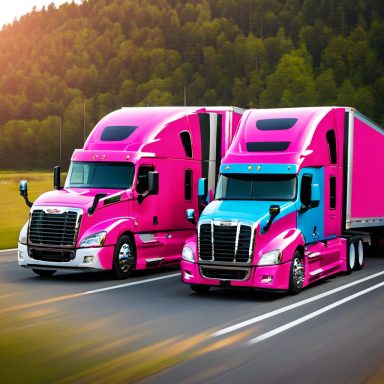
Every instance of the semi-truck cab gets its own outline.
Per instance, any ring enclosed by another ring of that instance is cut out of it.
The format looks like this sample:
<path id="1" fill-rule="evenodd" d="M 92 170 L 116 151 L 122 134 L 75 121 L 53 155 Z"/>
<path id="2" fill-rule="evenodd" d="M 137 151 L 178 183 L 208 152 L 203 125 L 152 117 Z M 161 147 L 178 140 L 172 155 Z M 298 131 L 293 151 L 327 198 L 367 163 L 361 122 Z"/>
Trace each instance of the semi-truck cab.
<path id="1" fill-rule="evenodd" d="M 30 268 L 40 276 L 49 276 L 58 270 L 112 270 L 116 278 L 124 278 L 130 276 L 134 270 L 163 266 L 179 262 L 182 248 L 186 238 L 192 235 L 195 227 L 185 218 L 185 210 L 193 208 L 198 213 L 205 203 L 197 197 L 197 180 L 201 177 L 208 178 L 212 196 L 221 158 L 229 146 L 243 111 L 233 107 L 150 107 L 146 108 L 123 108 L 106 115 L 93 129 L 82 149 L 74 150 L 65 183 L 61 185 L 59 168 L 55 168 L 54 185 L 56 190 L 42 194 L 34 203 L 29 201 L 26 181 L 20 182 L 20 193 L 30 207 L 30 217 L 20 233 L 18 249 L 18 261 L 20 266 Z"/>
<path id="2" fill-rule="evenodd" d="M 196 292 L 206 292 L 211 287 L 247 287 L 296 293 L 309 284 L 339 272 L 349 272 L 363 267 L 365 242 L 373 244 L 384 234 L 384 185 L 379 176 L 384 172 L 384 130 L 351 107 L 316 107 L 245 111 L 236 135 L 221 165 L 215 200 L 206 207 L 200 217 L 195 235 L 188 239 L 183 250 L 183 259 L 181 264 L 182 280 Z"/>

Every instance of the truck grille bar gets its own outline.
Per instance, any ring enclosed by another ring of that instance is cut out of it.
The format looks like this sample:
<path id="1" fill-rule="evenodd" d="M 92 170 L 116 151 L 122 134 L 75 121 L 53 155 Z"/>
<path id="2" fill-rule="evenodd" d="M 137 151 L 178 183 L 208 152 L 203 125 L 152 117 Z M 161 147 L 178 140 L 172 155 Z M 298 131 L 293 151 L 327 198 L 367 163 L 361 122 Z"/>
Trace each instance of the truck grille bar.
<path id="1" fill-rule="evenodd" d="M 210 221 L 202 221 L 198 227 L 198 235 L 199 257 L 200 261 L 213 262 L 248 263 L 252 262 L 254 242 L 254 226 L 238 221 L 226 221 L 212 220 Z"/>
<path id="2" fill-rule="evenodd" d="M 74 209 L 53 207 L 48 207 L 46 208 L 36 208 L 32 210 L 31 215 L 29 229 L 29 244 L 41 246 L 60 247 L 75 247 L 82 211 L 78 209 Z"/>

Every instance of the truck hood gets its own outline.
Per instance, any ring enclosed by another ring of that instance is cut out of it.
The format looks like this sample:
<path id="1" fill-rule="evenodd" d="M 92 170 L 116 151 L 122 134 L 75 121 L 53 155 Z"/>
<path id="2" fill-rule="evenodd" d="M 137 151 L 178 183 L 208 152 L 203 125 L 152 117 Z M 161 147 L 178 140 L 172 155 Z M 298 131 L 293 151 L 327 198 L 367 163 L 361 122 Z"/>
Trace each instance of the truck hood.
<path id="1" fill-rule="evenodd" d="M 264 201 L 242 200 L 215 200 L 208 205 L 201 214 L 200 220 L 208 220 L 212 219 L 219 220 L 246 220 L 255 223 L 259 222 L 263 220 L 267 221 L 269 218 L 269 209 L 271 205 L 280 205 L 280 214 L 276 217 L 279 219 L 296 210 L 295 202 L 289 201 Z"/>
<path id="2" fill-rule="evenodd" d="M 103 193 L 107 195 L 111 195 L 116 193 L 121 190 L 109 189 L 102 190 L 98 189 L 87 189 L 71 188 L 69 189 L 64 189 L 52 191 L 43 194 L 34 202 L 34 206 L 49 206 L 72 207 L 81 208 L 85 209 L 91 206 L 94 200 L 95 195 L 99 193 Z"/>

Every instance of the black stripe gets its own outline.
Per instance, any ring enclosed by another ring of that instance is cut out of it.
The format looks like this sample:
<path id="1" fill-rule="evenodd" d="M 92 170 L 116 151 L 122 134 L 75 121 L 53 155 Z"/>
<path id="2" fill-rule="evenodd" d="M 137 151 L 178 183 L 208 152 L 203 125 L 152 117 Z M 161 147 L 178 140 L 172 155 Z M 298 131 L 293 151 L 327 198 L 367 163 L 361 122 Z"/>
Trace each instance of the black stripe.
<path id="1" fill-rule="evenodd" d="M 202 160 L 209 160 L 210 138 L 210 121 L 209 114 L 205 113 L 199 113 L 200 131 L 201 140 L 202 156 Z"/>
<path id="2" fill-rule="evenodd" d="M 222 122 L 222 116 L 218 114 L 217 119 L 217 126 L 216 145 L 216 171 L 215 175 L 216 179 L 219 172 L 221 160 L 222 144 L 222 135 L 223 131 Z"/>

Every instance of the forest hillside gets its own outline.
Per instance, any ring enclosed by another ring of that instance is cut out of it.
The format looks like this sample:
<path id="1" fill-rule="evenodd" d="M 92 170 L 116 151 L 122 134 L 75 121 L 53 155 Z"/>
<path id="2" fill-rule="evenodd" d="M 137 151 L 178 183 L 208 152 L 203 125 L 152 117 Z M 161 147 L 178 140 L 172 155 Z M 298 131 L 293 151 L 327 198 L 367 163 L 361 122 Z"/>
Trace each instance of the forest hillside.
<path id="1" fill-rule="evenodd" d="M 123 106 L 184 105 L 184 96 L 188 105 L 233 105 L 241 107 L 282 107 L 324 105 L 346 105 L 355 107 L 378 123 L 384 122 L 384 2 L 380 0 L 85 0 L 82 4 L 68 3 L 57 8 L 53 5 L 41 11 L 34 11 L 0 30 L 0 169 L 50 168 L 59 162 L 59 131 L 63 138 L 62 159 L 66 168 L 73 148 L 82 146 L 84 138 L 103 115 Z"/>

